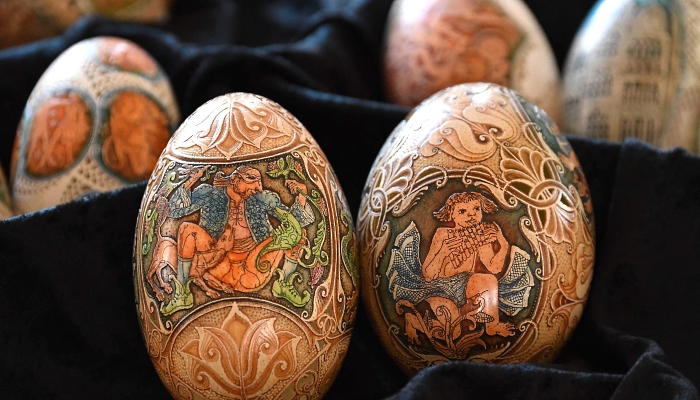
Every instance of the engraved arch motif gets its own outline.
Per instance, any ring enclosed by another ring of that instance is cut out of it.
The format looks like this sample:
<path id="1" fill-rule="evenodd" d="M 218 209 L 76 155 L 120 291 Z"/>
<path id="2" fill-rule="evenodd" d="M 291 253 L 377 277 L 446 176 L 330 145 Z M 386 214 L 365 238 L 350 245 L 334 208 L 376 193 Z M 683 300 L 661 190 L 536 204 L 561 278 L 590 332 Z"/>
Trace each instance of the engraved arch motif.
<path id="1" fill-rule="evenodd" d="M 308 140 L 303 127 L 294 117 L 278 105 L 260 96 L 244 93 L 234 93 L 218 97 L 204 104 L 186 120 L 174 135 L 169 148 L 174 155 L 191 158 L 232 160 L 253 154 L 264 155 L 282 151 L 300 140 Z"/>

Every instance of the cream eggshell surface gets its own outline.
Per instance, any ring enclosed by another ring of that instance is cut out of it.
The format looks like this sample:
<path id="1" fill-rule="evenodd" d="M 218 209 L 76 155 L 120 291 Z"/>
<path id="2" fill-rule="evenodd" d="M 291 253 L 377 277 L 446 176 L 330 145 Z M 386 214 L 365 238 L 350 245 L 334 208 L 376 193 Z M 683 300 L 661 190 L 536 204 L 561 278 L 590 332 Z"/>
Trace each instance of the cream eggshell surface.
<path id="1" fill-rule="evenodd" d="M 332 169 L 315 140 L 294 116 L 268 98 L 246 93 L 234 93 L 215 98 L 200 107 L 182 123 L 166 147 L 148 183 L 137 222 L 134 252 L 134 279 L 138 314 L 149 355 L 160 377 L 172 395 L 179 399 L 259 398 L 264 399 L 320 398 L 330 388 L 348 348 L 358 300 L 359 279 L 353 222 L 342 191 Z"/>
<path id="2" fill-rule="evenodd" d="M 580 29 L 571 48 L 564 71 L 565 127 L 568 131 L 590 137 L 619 141 L 629 137 L 634 137 L 664 148 L 679 146 L 696 153 L 700 151 L 700 52 L 700 4 L 691 0 L 661 1 L 607 0 L 597 3 Z"/>
<path id="3" fill-rule="evenodd" d="M 422 103 L 394 130 L 375 161 L 363 193 L 358 219 L 358 237 L 364 305 L 383 346 L 405 372 L 412 375 L 423 368 L 452 360 L 467 360 L 497 363 L 553 361 L 574 330 L 587 299 L 592 276 L 595 251 L 592 202 L 581 166 L 567 141 L 545 113 L 511 89 L 496 84 L 462 84 L 441 91 Z"/>
<path id="4" fill-rule="evenodd" d="M 394 0 L 386 28 L 384 58 L 385 93 L 391 102 L 413 107 L 436 92 L 452 85 L 470 82 L 491 82 L 511 87 L 545 110 L 557 122 L 561 112 L 561 92 L 559 71 L 551 48 L 539 24 L 522 0 Z"/>
<path id="5" fill-rule="evenodd" d="M 98 37 L 79 42 L 66 50 L 53 62 L 41 77 L 31 94 L 19 125 L 13 154 L 11 178 L 15 210 L 20 213 L 33 211 L 72 200 L 90 193 L 107 191 L 135 182 L 147 179 L 179 120 L 179 112 L 168 78 L 152 57 L 133 42 L 115 37 Z"/>

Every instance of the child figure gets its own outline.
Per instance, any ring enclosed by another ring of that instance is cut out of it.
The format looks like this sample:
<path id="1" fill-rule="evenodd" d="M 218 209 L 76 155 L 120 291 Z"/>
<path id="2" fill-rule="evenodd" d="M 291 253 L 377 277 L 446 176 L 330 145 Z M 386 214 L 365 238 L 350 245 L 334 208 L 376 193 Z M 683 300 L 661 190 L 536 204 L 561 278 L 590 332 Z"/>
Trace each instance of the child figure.
<path id="1" fill-rule="evenodd" d="M 496 276 L 503 270 L 510 246 L 497 223 L 482 222 L 483 213 L 494 213 L 498 208 L 493 202 L 477 192 L 463 192 L 451 195 L 441 209 L 433 214 L 437 219 L 444 222 L 454 222 L 454 227 L 439 227 L 432 238 L 430 248 L 421 269 L 426 282 L 448 278 L 461 274 L 468 277 L 465 289 L 466 299 L 475 299 L 478 295 L 483 301 L 483 309 L 476 316 L 478 322 L 484 322 L 487 335 L 510 336 L 514 334 L 514 325 L 499 321 L 499 283 Z"/>

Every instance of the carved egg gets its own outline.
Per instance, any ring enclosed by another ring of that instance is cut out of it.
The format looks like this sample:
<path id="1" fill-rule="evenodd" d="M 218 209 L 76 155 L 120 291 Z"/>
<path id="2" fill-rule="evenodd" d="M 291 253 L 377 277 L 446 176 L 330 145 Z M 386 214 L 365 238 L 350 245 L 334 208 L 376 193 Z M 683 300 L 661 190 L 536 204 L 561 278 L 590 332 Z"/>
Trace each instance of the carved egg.
<path id="1" fill-rule="evenodd" d="M 644 2 L 625 0 L 621 1 L 601 1 L 593 9 L 577 35 L 568 57 L 564 74 L 565 124 L 568 131 L 591 137 L 616 140 L 634 137 L 660 147 L 680 146 L 692 152 L 700 153 L 700 47 L 696 44 L 700 33 L 700 5 L 688 0 Z"/>
<path id="2" fill-rule="evenodd" d="M 198 108 L 176 131 L 159 160 L 147 186 L 139 214 L 135 237 L 134 276 L 138 314 L 148 351 L 158 374 L 172 395 L 179 399 L 205 398 L 318 399 L 330 388 L 348 348 L 358 300 L 359 276 L 356 259 L 353 220 L 333 170 L 313 137 L 293 115 L 268 98 L 246 93 L 234 93 L 215 98 Z"/>
<path id="3" fill-rule="evenodd" d="M 12 210 L 12 203 L 5 176 L 4 170 L 0 166 L 0 220 L 9 218 L 13 216 L 14 214 Z"/>
<path id="4" fill-rule="evenodd" d="M 107 191 L 148 178 L 179 120 L 179 112 L 169 80 L 154 59 L 140 47 L 130 41 L 114 37 L 100 37 L 82 41 L 72 46 L 60 55 L 43 74 L 30 95 L 19 126 L 13 154 L 11 177 L 15 210 L 21 214 L 73 200 L 90 193 Z"/>
<path id="5" fill-rule="evenodd" d="M 8 47 L 57 35 L 63 31 L 83 16 L 96 14 L 116 20 L 139 22 L 161 22 L 168 16 L 171 0 L 83 0 L 79 1 L 69 0 L 1 0 L 0 5 L 0 13 L 3 23 L 0 27 L 0 48 Z"/>
<path id="6" fill-rule="evenodd" d="M 545 113 L 511 89 L 499 85 L 479 83 L 458 85 L 438 92 L 415 109 L 389 136 L 371 171 L 361 200 L 358 224 L 363 300 L 375 330 L 388 352 L 405 372 L 412 375 L 422 368 L 452 360 L 469 360 L 499 363 L 552 361 L 570 336 L 584 309 L 592 276 L 595 247 L 592 202 L 581 167 L 569 144 Z"/>
<path id="7" fill-rule="evenodd" d="M 522 0 L 428 0 L 422 1 L 395 0 L 386 27 L 384 61 L 385 91 L 388 99 L 395 103 L 412 107 L 440 90 L 457 84 L 471 82 L 491 82 L 510 87 L 521 93 L 546 111 L 556 122 L 561 111 L 561 94 L 559 71 L 551 48 L 539 24 Z"/>
<path id="8" fill-rule="evenodd" d="M 635 137 L 660 147 L 681 146 L 693 152 L 700 152 L 700 49 L 698 42 L 700 35 L 700 4 L 691 0 L 663 1 L 606 0 L 598 3 L 593 9 L 579 31 L 568 56 L 564 77 L 565 117 L 564 125 L 567 131 L 591 137 L 619 141 L 629 137 Z"/>

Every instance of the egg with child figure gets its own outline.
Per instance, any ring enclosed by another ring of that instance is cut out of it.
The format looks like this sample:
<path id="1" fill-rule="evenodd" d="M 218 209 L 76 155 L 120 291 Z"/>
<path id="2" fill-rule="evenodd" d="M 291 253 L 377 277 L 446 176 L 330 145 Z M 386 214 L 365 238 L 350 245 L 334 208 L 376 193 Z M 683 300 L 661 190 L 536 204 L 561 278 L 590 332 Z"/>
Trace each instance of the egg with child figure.
<path id="1" fill-rule="evenodd" d="M 12 160 L 11 181 L 15 210 L 19 213 L 34 211 L 76 199 L 91 193 L 107 191 L 147 179 L 179 120 L 179 111 L 168 77 L 153 58 L 144 50 L 133 42 L 118 37 L 97 37 L 78 42 L 66 50 L 48 67 L 35 86 L 27 102 L 18 128 Z"/>
<path id="2" fill-rule="evenodd" d="M 363 195 L 358 218 L 358 238 L 363 300 L 374 328 L 388 352 L 405 372 L 412 375 L 422 368 L 452 360 L 467 360 L 500 363 L 553 361 L 574 330 L 587 298 L 592 275 L 595 248 L 592 204 L 583 171 L 568 142 L 546 114 L 513 90 L 494 84 L 478 83 L 453 86 L 434 95 L 417 107 L 391 134 L 373 165 Z"/>
<path id="3" fill-rule="evenodd" d="M 137 222 L 134 252 L 134 277 L 138 314 L 149 355 L 162 381 L 174 397 L 183 399 L 260 398 L 320 398 L 332 384 L 349 344 L 359 292 L 353 220 L 333 170 L 313 137 L 293 115 L 271 100 L 253 94 L 235 93 L 214 98 L 197 109 L 176 131 L 159 160 L 148 183 Z"/>

